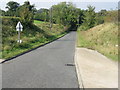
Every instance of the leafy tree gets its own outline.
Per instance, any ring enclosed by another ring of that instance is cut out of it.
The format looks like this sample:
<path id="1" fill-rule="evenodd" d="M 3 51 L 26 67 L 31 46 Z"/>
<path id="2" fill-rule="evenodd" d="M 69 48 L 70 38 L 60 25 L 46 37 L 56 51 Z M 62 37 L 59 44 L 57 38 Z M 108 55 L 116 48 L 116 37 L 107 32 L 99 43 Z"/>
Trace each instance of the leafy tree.
<path id="1" fill-rule="evenodd" d="M 20 7 L 19 12 L 19 14 L 21 19 L 21 23 L 22 22 L 24 26 L 28 27 L 31 26 L 32 22 L 33 24 L 33 18 L 35 10 L 34 5 L 30 5 L 30 3 L 31 2 L 28 1 L 24 2 L 24 4 Z"/>
<path id="2" fill-rule="evenodd" d="M 33 13 L 37 12 L 36 11 L 35 7 L 34 9 L 35 5 L 30 5 L 30 2 L 29 1 L 25 1 L 23 5 L 24 7 L 29 8 L 27 9 Z"/>
<path id="3" fill-rule="evenodd" d="M 104 23 L 104 18 L 103 14 L 96 13 L 96 17 L 95 18 L 96 20 L 95 25 L 98 25 Z"/>
<path id="4" fill-rule="evenodd" d="M 16 12 L 18 7 L 20 6 L 19 3 L 13 1 L 9 1 L 7 4 L 6 8 L 8 9 L 7 14 L 7 15 L 12 16 L 16 16 Z"/>
<path id="5" fill-rule="evenodd" d="M 104 18 L 107 14 L 107 10 L 103 9 L 105 10 L 101 10 L 100 12 L 96 13 L 96 18 L 95 16 L 96 20 L 95 24 L 98 25 L 104 23 Z"/>
<path id="6" fill-rule="evenodd" d="M 79 13 L 78 19 L 79 19 L 78 23 L 80 26 L 83 22 L 84 18 L 84 10 L 80 10 Z"/>
<path id="7" fill-rule="evenodd" d="M 95 15 L 96 17 L 96 14 L 94 10 L 95 10 L 95 7 L 91 6 L 88 6 L 88 9 L 84 12 L 84 16 L 83 25 L 86 29 L 92 28 L 95 24 L 96 20 Z"/>
<path id="8" fill-rule="evenodd" d="M 35 19 L 45 21 L 49 21 L 49 10 L 47 9 L 42 8 L 40 9 L 35 13 L 34 18 Z"/>
<path id="9" fill-rule="evenodd" d="M 0 14 L 1 16 L 5 16 L 5 11 L 0 9 Z"/>
<path id="10" fill-rule="evenodd" d="M 98 13 L 100 17 L 101 16 L 106 16 L 107 14 L 107 10 L 104 9 L 102 10 Z"/>
<path id="11" fill-rule="evenodd" d="M 55 23 L 61 24 L 67 26 L 65 25 L 69 26 L 74 27 L 77 23 L 80 12 L 80 9 L 78 9 L 72 4 L 74 3 L 68 2 L 70 3 L 62 2 L 56 5 L 54 5 L 50 8 L 52 8 L 52 16 L 53 20 L 51 20 Z"/>
<path id="12" fill-rule="evenodd" d="M 20 13 L 21 22 L 24 24 L 22 25 L 29 26 L 33 23 L 33 13 L 29 11 L 29 9 L 25 7 L 21 7 L 20 11 L 22 11 L 22 13 Z"/>

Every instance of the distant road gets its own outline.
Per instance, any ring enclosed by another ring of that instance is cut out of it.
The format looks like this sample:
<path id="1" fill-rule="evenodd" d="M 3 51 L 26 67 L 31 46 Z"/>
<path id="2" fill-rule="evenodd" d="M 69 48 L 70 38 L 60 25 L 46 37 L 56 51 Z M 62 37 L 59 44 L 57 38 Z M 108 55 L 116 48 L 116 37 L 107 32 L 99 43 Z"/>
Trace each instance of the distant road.
<path id="1" fill-rule="evenodd" d="M 21 56 L 14 59 L 3 64 L 2 65 L 2 79 L 3 77 L 2 84 L 3 88 L 78 88 L 78 82 L 76 74 L 75 66 L 70 65 L 70 66 L 66 64 L 74 64 L 74 60 L 75 42 L 76 32 L 71 32 L 65 36 L 49 44 L 39 48 L 35 50 Z"/>

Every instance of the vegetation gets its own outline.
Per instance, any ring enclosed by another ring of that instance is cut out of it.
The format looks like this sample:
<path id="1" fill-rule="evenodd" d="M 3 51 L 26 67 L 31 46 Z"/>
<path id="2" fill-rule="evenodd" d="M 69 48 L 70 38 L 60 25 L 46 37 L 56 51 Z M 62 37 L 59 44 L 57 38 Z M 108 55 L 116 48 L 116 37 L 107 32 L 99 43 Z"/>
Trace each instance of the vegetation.
<path id="1" fill-rule="evenodd" d="M 9 10 L 5 13 L 7 14 L 3 13 L 6 15 L 11 16 L 18 16 L 18 11 L 17 11 L 20 4 L 16 2 L 12 1 L 10 1 L 9 3 L 8 1 L 6 8 Z"/>
<path id="2" fill-rule="evenodd" d="M 77 8 L 71 3 L 62 2 L 57 5 L 53 5 L 51 8 L 52 10 L 52 14 L 53 16 L 52 20 L 54 23 L 58 23 L 64 25 L 68 25 L 75 26 L 77 23 L 78 16 L 80 12 L 80 9 Z"/>
<path id="3" fill-rule="evenodd" d="M 2 10 L 3 14 L 1 15 L 5 16 L 9 16 L 20 17 L 20 21 L 24 24 L 24 27 L 28 27 L 32 25 L 30 24 L 33 24 L 33 20 L 38 20 L 42 21 L 49 22 L 56 24 L 60 24 L 71 28 L 72 30 L 72 28 L 76 28 L 80 25 L 82 30 L 86 30 L 96 25 L 103 23 L 103 20 L 102 15 L 103 13 L 104 15 L 105 11 L 103 10 L 100 12 L 101 14 L 95 13 L 95 7 L 91 6 L 90 7 L 89 5 L 87 10 L 81 10 L 80 8 L 76 8 L 76 7 L 73 3 L 69 2 L 68 3 L 64 2 L 62 2 L 56 5 L 54 5 L 48 9 L 43 8 L 39 9 L 40 10 L 35 9 L 34 5 L 31 5 L 29 1 L 24 2 L 23 6 L 18 3 L 13 1 L 11 1 L 7 3 L 7 7 L 6 7 L 8 10 L 6 12 Z M 101 17 L 99 18 L 96 17 Z"/>
<path id="4" fill-rule="evenodd" d="M 85 17 L 83 21 L 83 23 L 78 29 L 78 35 L 77 46 L 80 47 L 85 47 L 91 49 L 97 50 L 99 52 L 103 54 L 109 58 L 111 58 L 113 60 L 118 60 L 118 12 L 116 10 L 112 11 L 101 10 L 100 12 L 96 13 L 96 15 L 97 16 L 94 16 L 96 18 L 91 18 L 90 20 L 90 16 L 94 15 L 95 15 L 94 11 L 93 13 L 92 11 L 93 14 L 87 11 L 90 11 L 90 8 L 88 6 L 88 10 L 85 12 L 87 12 L 84 17 Z M 92 8 L 91 10 L 94 10 L 94 9 L 95 8 L 91 7 Z M 94 23 L 89 23 L 92 21 Z M 90 14 L 90 15 L 89 16 L 88 13 Z M 86 15 L 87 14 L 87 17 Z M 94 26 L 91 26 L 92 25 Z M 99 26 L 96 26 L 97 25 Z M 94 27 L 95 26 L 97 27 Z"/>
<path id="5" fill-rule="evenodd" d="M 80 24 L 81 22 L 81 20 L 80 20 L 82 16 L 81 17 L 82 13 L 82 10 L 77 8 L 71 3 L 62 2 L 56 5 L 54 5 L 49 9 L 44 9 L 44 8 L 37 10 L 37 11 L 34 16 L 34 19 L 37 20 L 46 21 L 50 21 L 51 23 L 65 25 L 63 26 L 68 26 L 72 28 L 76 27 L 78 25 L 76 25 L 78 22 L 78 18 L 80 18 L 79 20 Z M 80 17 L 78 16 L 80 15 Z"/>
<path id="6" fill-rule="evenodd" d="M 34 21 L 33 27 L 32 25 L 31 27 L 33 28 L 25 28 L 21 34 L 21 40 L 23 40 L 23 42 L 21 44 L 17 43 L 17 39 L 18 35 L 16 31 L 14 26 L 8 25 L 9 24 L 10 22 L 8 22 L 8 24 L 7 24 L 4 21 L 6 21 L 8 18 L 6 19 L 7 18 L 3 18 L 3 19 L 3 23 L 4 23 L 7 25 L 5 25 L 3 25 L 3 51 L 2 55 L 3 53 L 3 58 L 9 58 L 13 56 L 17 55 L 21 53 L 36 47 L 49 42 L 66 34 L 65 30 L 66 31 L 65 29 L 64 31 L 64 27 L 62 24 L 61 26 L 57 24 L 53 24 L 52 31 L 50 31 L 49 26 L 49 22 L 43 22 L 43 23 L 40 21 Z M 11 23 L 12 24 L 13 17 L 12 20 L 10 19 L 10 17 L 8 21 L 10 21 L 12 22 Z"/>
<path id="7" fill-rule="evenodd" d="M 111 58 L 113 60 L 118 60 L 118 25 L 114 23 L 105 23 L 100 25 L 99 25 L 90 29 L 86 31 L 80 31 L 80 29 L 78 29 L 77 33 L 78 31 L 77 46 L 79 47 L 83 47 L 91 49 L 96 50 L 109 58 Z"/>
<path id="8" fill-rule="evenodd" d="M 34 24 L 46 23 L 47 23 L 47 22 L 36 20 L 34 20 Z"/>
<path id="9" fill-rule="evenodd" d="M 94 12 L 95 8 L 96 7 L 88 6 L 88 9 L 84 12 L 84 16 L 83 19 L 84 17 L 83 22 L 80 28 L 82 29 L 80 30 L 86 30 L 95 26 L 96 19 L 95 18 L 95 10 Z"/>
<path id="10" fill-rule="evenodd" d="M 47 21 L 48 22 L 50 17 L 49 13 L 50 15 L 50 13 L 48 9 L 40 8 L 42 9 L 37 10 L 34 16 L 35 21 L 36 20 Z"/>
<path id="11" fill-rule="evenodd" d="M 117 60 L 117 54 L 116 49 L 117 47 L 114 48 L 115 50 L 112 49 L 115 45 L 119 45 L 116 43 L 117 39 L 114 35 L 118 33 L 116 31 L 118 15 L 117 11 L 113 10 L 112 11 L 102 10 L 101 11 L 96 13 L 95 11 L 95 7 L 91 6 L 88 6 L 88 9 L 84 10 L 79 9 L 81 8 L 76 8 L 76 6 L 72 3 L 62 2 L 52 6 L 48 9 L 42 8 L 38 10 L 36 9 L 34 5 L 31 5 L 29 1 L 25 1 L 23 5 L 21 5 L 18 3 L 13 1 L 9 1 L 6 6 L 7 10 L 8 11 L 0 10 L 2 17 L 1 16 L 2 20 L 3 36 L 2 34 L 3 40 L 3 49 L 2 47 L 3 54 L 3 58 L 8 58 L 16 55 L 21 53 L 22 52 L 29 50 L 35 47 L 51 41 L 55 39 L 64 35 L 68 29 L 76 29 L 76 31 L 78 27 L 78 46 L 81 47 L 85 47 L 97 50 L 107 56 L 113 58 L 111 59 Z M 17 33 L 15 29 L 15 27 L 18 21 L 22 21 L 21 22 L 24 28 L 22 33 L 21 34 L 21 38 L 23 41 L 21 44 L 17 43 Z M 112 50 L 107 51 L 108 47 L 113 47 L 110 49 Z M 111 33 L 115 33 L 113 34 L 111 36 Z M 105 49 L 103 51 L 103 48 L 107 48 Z M 105 32 L 109 31 L 108 32 L 108 33 Z"/>
<path id="12" fill-rule="evenodd" d="M 94 9 L 95 11 L 95 7 L 91 6 L 88 6 L 88 8 L 85 12 L 84 10 L 82 21 L 84 22 L 80 25 L 79 29 L 82 30 L 86 31 L 87 30 L 97 25 L 102 24 L 108 22 L 112 22 L 117 23 L 118 21 L 118 11 L 116 10 L 111 11 L 103 10 L 99 11 L 101 12 L 95 13 Z"/>
<path id="13" fill-rule="evenodd" d="M 8 11 L 1 11 L 4 12 L 3 16 L 1 17 L 0 18 L 2 18 L 2 37 L 3 41 L 2 54 L 2 58 L 6 59 L 14 56 L 31 49 L 41 45 L 49 42 L 66 34 L 66 32 L 68 28 L 67 26 L 63 26 L 61 23 L 61 25 L 57 24 L 53 24 L 50 30 L 50 23 L 45 21 L 47 21 L 47 20 L 43 18 L 43 21 L 34 20 L 36 8 L 35 10 L 34 5 L 31 5 L 29 1 L 24 2 L 24 4 L 20 6 L 17 2 L 15 2 L 11 1 L 7 3 L 7 5 Z M 21 22 L 24 28 L 22 33 L 21 31 L 21 40 L 23 40 L 23 42 L 21 43 L 17 43 L 17 39 L 18 35 L 16 30 L 15 27 L 18 21 L 22 21 Z M 9 11 L 12 14 L 8 14 Z M 43 11 L 45 11 L 44 9 Z"/>

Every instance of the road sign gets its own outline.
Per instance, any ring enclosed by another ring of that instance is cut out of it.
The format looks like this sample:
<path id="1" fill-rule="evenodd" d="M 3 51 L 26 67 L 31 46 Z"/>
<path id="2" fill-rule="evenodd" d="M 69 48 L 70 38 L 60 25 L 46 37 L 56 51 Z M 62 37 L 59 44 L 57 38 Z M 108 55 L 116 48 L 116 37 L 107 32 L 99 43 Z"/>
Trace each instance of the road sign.
<path id="1" fill-rule="evenodd" d="M 23 31 L 23 27 L 21 23 L 20 24 L 20 20 L 17 24 L 16 29 L 17 32 L 18 30 L 18 38 L 17 42 L 20 43 L 22 43 L 22 40 L 20 40 L 20 31 Z"/>
<path id="2" fill-rule="evenodd" d="M 16 27 L 16 31 L 23 31 L 23 27 L 21 23 L 19 22 L 18 22 Z"/>

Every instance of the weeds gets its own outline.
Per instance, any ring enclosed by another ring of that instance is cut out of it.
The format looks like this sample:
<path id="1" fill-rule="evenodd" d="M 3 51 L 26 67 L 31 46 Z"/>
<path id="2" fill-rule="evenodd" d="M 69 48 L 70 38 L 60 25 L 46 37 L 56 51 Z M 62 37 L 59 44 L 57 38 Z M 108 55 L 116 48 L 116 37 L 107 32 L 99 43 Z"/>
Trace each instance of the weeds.
<path id="1" fill-rule="evenodd" d="M 78 31 L 77 46 L 79 47 L 83 47 L 91 49 L 96 50 L 109 58 L 111 58 L 113 60 L 118 60 L 118 28 L 116 24 L 114 23 L 106 23 L 99 25 L 90 29 L 86 31 L 80 31 L 80 29 L 78 29 L 77 33 Z"/>
<path id="2" fill-rule="evenodd" d="M 14 25 L 3 24 L 3 43 L 2 54 L 2 58 L 7 59 L 14 56 L 24 52 L 31 49 L 46 43 L 52 41 L 57 38 L 62 36 L 66 34 L 65 31 L 67 30 L 62 29 L 65 27 L 57 24 L 53 24 L 52 31 L 50 31 L 49 26 L 49 22 L 34 21 L 34 25 L 33 25 L 29 27 L 24 28 L 23 32 L 21 32 L 21 39 L 23 42 L 21 44 L 17 43 L 17 37 L 18 35 L 15 29 Z"/>

